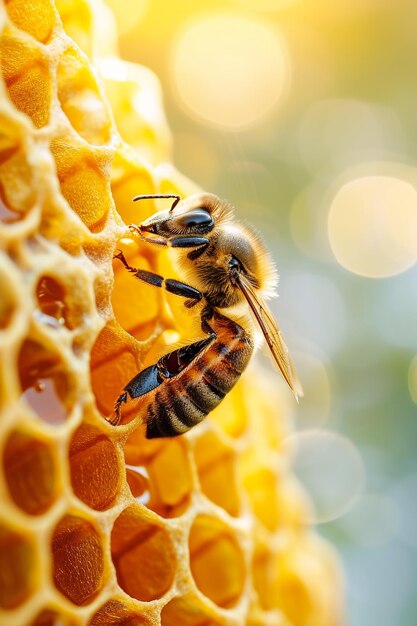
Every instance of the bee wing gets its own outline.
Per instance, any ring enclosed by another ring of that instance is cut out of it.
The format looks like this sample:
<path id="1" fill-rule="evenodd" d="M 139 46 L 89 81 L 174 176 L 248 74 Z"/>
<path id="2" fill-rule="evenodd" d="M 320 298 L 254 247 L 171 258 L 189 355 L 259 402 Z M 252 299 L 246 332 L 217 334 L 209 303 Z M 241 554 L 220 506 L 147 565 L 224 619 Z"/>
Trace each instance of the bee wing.
<path id="1" fill-rule="evenodd" d="M 288 384 L 297 400 L 299 396 L 303 396 L 303 390 L 299 379 L 278 325 L 273 318 L 271 313 L 266 304 L 249 282 L 240 276 L 239 279 L 239 286 L 250 307 L 253 314 L 263 334 L 272 356 L 282 375 Z"/>

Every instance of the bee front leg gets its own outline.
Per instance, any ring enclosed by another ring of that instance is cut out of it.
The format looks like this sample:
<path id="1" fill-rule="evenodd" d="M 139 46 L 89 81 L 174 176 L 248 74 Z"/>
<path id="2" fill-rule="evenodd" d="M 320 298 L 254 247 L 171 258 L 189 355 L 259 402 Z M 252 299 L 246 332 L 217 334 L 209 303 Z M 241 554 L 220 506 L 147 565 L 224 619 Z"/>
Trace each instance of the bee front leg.
<path id="1" fill-rule="evenodd" d="M 159 236 L 150 231 L 142 230 L 141 226 L 136 224 L 129 224 L 128 228 L 131 234 L 135 236 L 148 243 L 159 245 L 166 246 L 168 245 L 168 241 L 165 237 Z"/>
<path id="2" fill-rule="evenodd" d="M 178 236 L 170 236 L 169 238 L 159 235 L 148 227 L 145 228 L 145 225 L 130 224 L 128 227 L 130 232 L 144 241 L 148 243 L 176 248 L 192 248 L 197 249 L 200 255 L 207 247 L 210 241 L 205 237 L 192 235 Z"/>
<path id="3" fill-rule="evenodd" d="M 194 248 L 207 247 L 209 241 L 206 237 L 192 236 L 176 236 L 169 238 L 167 244 L 169 247 L 180 248 Z"/>
<path id="4" fill-rule="evenodd" d="M 174 248 L 193 248 L 187 255 L 190 260 L 195 260 L 204 253 L 207 248 L 209 244 L 209 240 L 205 237 L 193 236 L 179 236 L 169 239 L 167 245 Z"/>

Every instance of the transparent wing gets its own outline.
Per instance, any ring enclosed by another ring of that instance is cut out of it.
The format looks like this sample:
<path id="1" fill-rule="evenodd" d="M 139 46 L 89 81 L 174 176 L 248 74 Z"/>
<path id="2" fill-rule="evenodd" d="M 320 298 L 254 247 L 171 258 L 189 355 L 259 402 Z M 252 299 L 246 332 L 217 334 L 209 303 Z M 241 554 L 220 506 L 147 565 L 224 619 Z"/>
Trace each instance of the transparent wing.
<path id="1" fill-rule="evenodd" d="M 266 304 L 262 299 L 255 291 L 250 283 L 243 277 L 239 275 L 239 286 L 248 303 L 253 314 L 264 336 L 273 358 L 282 375 L 288 384 L 297 400 L 299 396 L 303 396 L 303 390 L 299 379 L 278 325 L 273 318 L 271 313 Z"/>

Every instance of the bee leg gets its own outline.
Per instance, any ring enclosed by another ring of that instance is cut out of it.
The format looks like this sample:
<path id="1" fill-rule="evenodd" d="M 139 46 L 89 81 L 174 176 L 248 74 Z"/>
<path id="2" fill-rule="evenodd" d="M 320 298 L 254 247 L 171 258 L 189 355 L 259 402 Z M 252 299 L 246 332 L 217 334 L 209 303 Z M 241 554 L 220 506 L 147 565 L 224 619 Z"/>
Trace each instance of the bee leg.
<path id="1" fill-rule="evenodd" d="M 187 255 L 189 259 L 194 260 L 198 258 L 207 248 L 209 244 L 209 240 L 204 237 L 190 236 L 180 236 L 174 237 L 168 240 L 167 245 L 171 247 L 178 248 L 193 248 Z"/>
<path id="2" fill-rule="evenodd" d="M 119 251 L 114 257 L 120 260 L 128 271 L 134 274 L 135 277 L 153 286 L 164 288 L 169 292 L 188 299 L 185 304 L 188 307 L 192 306 L 198 302 L 203 298 L 202 292 L 182 282 L 172 279 L 165 279 L 156 273 L 145 270 L 138 269 L 130 266 L 124 256 L 123 252 Z"/>
<path id="3" fill-rule="evenodd" d="M 127 399 L 127 393 L 125 392 L 120 395 L 116 401 L 114 408 L 114 417 L 111 419 L 108 418 L 107 420 L 110 424 L 115 426 L 119 423 L 121 416 L 121 405 L 122 403 L 126 403 Z"/>
<path id="4" fill-rule="evenodd" d="M 205 237 L 191 236 L 179 236 L 170 238 L 167 242 L 168 247 L 181 248 L 194 248 L 187 254 L 188 258 L 192 260 L 196 260 L 207 248 L 209 244 L 209 240 Z"/>
<path id="5" fill-rule="evenodd" d="M 106 419 L 111 425 L 115 426 L 119 423 L 121 416 L 121 405 L 122 403 L 126 403 L 127 399 L 127 394 L 128 393 L 124 392 L 117 399 L 114 408 L 114 414 L 113 418 L 106 418 Z"/>
<path id="6" fill-rule="evenodd" d="M 191 236 L 176 236 L 170 238 L 167 242 L 168 247 L 187 248 L 199 248 L 203 246 L 206 248 L 209 244 L 209 240 L 205 237 Z"/>
<path id="7" fill-rule="evenodd" d="M 128 396 L 132 399 L 137 398 L 151 391 L 160 385 L 163 379 L 158 370 L 158 364 L 156 364 L 146 368 L 133 377 L 123 389 L 123 391 L 116 401 L 114 408 L 114 416 L 106 420 L 111 424 L 115 426 L 120 422 L 121 416 L 121 405 L 127 402 Z"/>
<path id="8" fill-rule="evenodd" d="M 197 248 L 199 253 L 198 256 L 207 248 L 209 241 L 206 237 L 196 236 L 175 236 L 168 238 L 157 236 L 151 229 L 151 227 L 146 227 L 143 225 L 130 224 L 128 227 L 132 234 L 139 237 L 148 243 L 177 248 Z M 192 252 L 189 256 L 191 257 Z"/>
<path id="9" fill-rule="evenodd" d="M 138 398 L 152 391 L 158 387 L 167 379 L 172 378 L 180 373 L 187 365 L 191 364 L 198 355 L 216 339 L 216 334 L 212 332 L 210 336 L 173 351 L 160 358 L 157 363 L 146 368 L 133 377 L 124 388 L 122 393 L 116 401 L 114 409 L 114 416 L 106 419 L 109 423 L 115 426 L 120 422 L 121 416 L 121 405 L 127 402 L 128 396 L 132 399 Z"/>
<path id="10" fill-rule="evenodd" d="M 151 232 L 144 231 L 139 225 L 133 224 L 129 224 L 128 228 L 131 234 L 137 237 L 148 243 L 159 245 L 168 246 L 168 240 L 164 237 L 159 237 L 155 235 Z"/>
<path id="11" fill-rule="evenodd" d="M 185 305 L 189 308 L 198 302 L 203 298 L 203 293 L 197 289 L 185 283 L 178 281 L 174 279 L 164 279 L 164 286 L 167 291 L 174 294 L 188 299 Z"/>

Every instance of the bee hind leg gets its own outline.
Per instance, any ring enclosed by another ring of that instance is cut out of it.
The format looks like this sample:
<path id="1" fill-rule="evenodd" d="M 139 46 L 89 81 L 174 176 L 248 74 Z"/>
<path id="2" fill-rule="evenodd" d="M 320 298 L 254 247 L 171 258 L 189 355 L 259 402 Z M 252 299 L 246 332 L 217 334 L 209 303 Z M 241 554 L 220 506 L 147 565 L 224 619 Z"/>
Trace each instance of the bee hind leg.
<path id="1" fill-rule="evenodd" d="M 146 368 L 133 377 L 124 388 L 122 393 L 115 402 L 114 415 L 112 418 L 107 418 L 108 422 L 115 426 L 120 422 L 121 416 L 121 405 L 127 402 L 128 398 L 135 399 L 140 397 L 152 391 L 161 385 L 165 381 L 178 375 L 189 365 L 194 361 L 201 352 L 213 342 L 216 336 L 213 332 L 210 336 L 182 347 L 167 354 L 162 357 L 154 364 Z"/>
<path id="2" fill-rule="evenodd" d="M 163 379 L 159 373 L 158 368 L 158 363 L 146 368 L 133 377 L 125 387 L 115 402 L 114 410 L 114 414 L 111 418 L 107 418 L 107 421 L 114 426 L 118 425 L 121 419 L 121 405 L 127 402 L 128 398 L 135 399 L 151 391 L 160 385 Z"/>
<path id="3" fill-rule="evenodd" d="M 127 394 L 128 393 L 124 392 L 117 399 L 114 408 L 114 416 L 111 418 L 107 418 L 107 420 L 111 425 L 115 426 L 120 422 L 121 416 L 121 405 L 122 403 L 126 403 L 127 399 Z"/>

